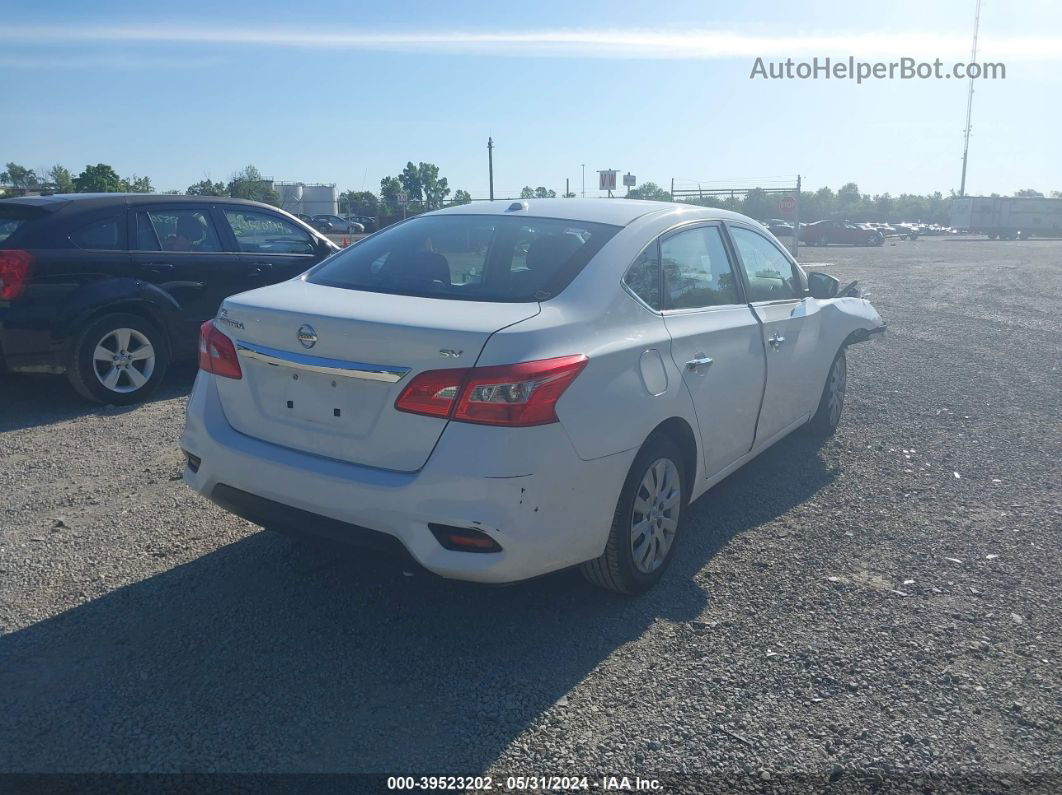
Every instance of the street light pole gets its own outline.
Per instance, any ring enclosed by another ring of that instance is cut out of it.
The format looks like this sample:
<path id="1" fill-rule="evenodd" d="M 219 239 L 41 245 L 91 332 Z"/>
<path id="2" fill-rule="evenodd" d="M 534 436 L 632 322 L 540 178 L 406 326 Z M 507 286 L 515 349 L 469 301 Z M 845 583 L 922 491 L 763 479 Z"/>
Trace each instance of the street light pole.
<path id="1" fill-rule="evenodd" d="M 489 176 L 489 197 L 493 202 L 494 198 L 493 171 L 493 159 L 492 155 L 493 149 L 493 142 L 491 137 L 489 137 L 487 146 L 488 150 Z"/>
<path id="2" fill-rule="evenodd" d="M 582 182 L 581 197 L 585 199 L 585 163 L 581 164 L 582 172 Z"/>

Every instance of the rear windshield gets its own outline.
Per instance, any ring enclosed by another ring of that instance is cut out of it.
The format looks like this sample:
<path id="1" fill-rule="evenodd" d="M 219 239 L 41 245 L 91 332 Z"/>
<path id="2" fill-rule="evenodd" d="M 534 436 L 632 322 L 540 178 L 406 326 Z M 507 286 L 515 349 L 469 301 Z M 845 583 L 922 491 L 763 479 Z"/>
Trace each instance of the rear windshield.
<path id="1" fill-rule="evenodd" d="M 315 284 L 382 293 L 494 302 L 526 302 L 547 300 L 560 292 L 620 228 L 608 225 L 552 219 L 482 215 L 443 215 L 419 217 L 392 227 L 338 253 L 310 272 L 306 280 Z"/>
<path id="2" fill-rule="evenodd" d="M 27 212 L 0 207 L 0 245 L 14 234 L 17 229 L 24 225 L 27 221 Z"/>

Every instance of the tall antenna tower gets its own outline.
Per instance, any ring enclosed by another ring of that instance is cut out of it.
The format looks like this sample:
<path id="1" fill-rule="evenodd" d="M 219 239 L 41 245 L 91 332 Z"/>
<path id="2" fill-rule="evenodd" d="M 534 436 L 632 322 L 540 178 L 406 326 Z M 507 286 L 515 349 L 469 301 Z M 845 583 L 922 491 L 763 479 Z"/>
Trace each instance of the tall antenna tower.
<path id="1" fill-rule="evenodd" d="M 965 191 L 971 122 L 972 106 L 974 91 L 974 78 L 970 77 L 964 136 L 964 149 L 962 159 L 962 171 L 959 196 L 965 196 Z M 976 62 L 977 45 L 981 0 L 976 0 L 975 13 L 975 21 L 970 62 Z"/>

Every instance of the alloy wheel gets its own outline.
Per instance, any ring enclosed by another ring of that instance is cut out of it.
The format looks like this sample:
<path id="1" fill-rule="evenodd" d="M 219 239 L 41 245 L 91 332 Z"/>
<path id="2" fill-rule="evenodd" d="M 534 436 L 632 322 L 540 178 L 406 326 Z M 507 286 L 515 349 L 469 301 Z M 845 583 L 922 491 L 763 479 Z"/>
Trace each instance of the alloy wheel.
<path id="1" fill-rule="evenodd" d="M 151 377 L 155 369 L 156 353 L 151 341 L 141 332 L 135 329 L 124 327 L 109 331 L 98 342 L 93 353 L 93 370 L 100 384 L 108 390 L 121 394 L 132 393 L 143 387 Z"/>

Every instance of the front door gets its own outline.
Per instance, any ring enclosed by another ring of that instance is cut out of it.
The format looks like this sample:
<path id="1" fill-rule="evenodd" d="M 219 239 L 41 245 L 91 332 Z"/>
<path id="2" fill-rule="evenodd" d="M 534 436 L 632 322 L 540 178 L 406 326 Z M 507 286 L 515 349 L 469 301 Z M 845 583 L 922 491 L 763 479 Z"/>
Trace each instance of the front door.
<path id="1" fill-rule="evenodd" d="M 245 280 L 241 291 L 293 278 L 316 264 L 323 256 L 319 243 L 311 234 L 277 213 L 234 205 L 218 205 L 219 222 L 225 234 L 231 237 L 231 246 L 237 250 Z"/>
<path id="2" fill-rule="evenodd" d="M 757 443 L 772 441 L 778 434 L 810 416 L 822 388 L 816 365 L 818 360 L 820 316 L 817 302 L 805 296 L 800 271 L 786 254 L 764 235 L 749 227 L 730 224 L 728 229 L 738 255 L 745 279 L 749 301 L 761 324 L 767 367 L 766 387 L 756 435 Z"/>
<path id="3" fill-rule="evenodd" d="M 664 321 L 672 339 L 671 354 L 693 399 L 702 442 L 706 475 L 711 478 L 751 450 L 764 382 L 764 354 L 758 321 L 742 296 L 742 288 L 728 256 L 720 226 L 709 224 L 683 228 L 660 238 L 659 255 L 662 268 L 663 306 Z"/>

